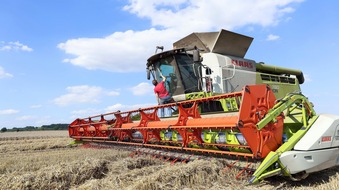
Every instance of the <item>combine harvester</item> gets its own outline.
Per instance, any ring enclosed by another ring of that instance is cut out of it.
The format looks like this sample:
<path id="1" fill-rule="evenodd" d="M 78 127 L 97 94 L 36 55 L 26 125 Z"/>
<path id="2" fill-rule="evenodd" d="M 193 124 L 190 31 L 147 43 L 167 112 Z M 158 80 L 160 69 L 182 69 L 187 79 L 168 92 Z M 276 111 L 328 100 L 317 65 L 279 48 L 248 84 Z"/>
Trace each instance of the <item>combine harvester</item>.
<path id="1" fill-rule="evenodd" d="M 69 126 L 69 136 L 74 139 L 83 143 L 111 144 L 128 145 L 135 147 L 135 154 L 148 154 L 174 162 L 179 161 L 185 162 L 205 157 L 214 157 L 230 159 L 228 167 L 238 167 L 242 170 L 237 174 L 250 173 L 251 177 L 248 183 L 255 183 L 265 178 L 277 175 L 286 176 L 295 181 L 301 180 L 307 177 L 309 173 L 320 171 L 338 165 L 339 159 L 339 116 L 323 114 L 317 116 L 312 105 L 305 96 L 301 94 L 300 85 L 305 81 L 301 71 L 269 65 L 244 58 L 253 38 L 228 31 L 222 30 L 219 32 L 193 33 L 173 44 L 173 49 L 155 54 L 148 59 L 146 66 L 148 79 L 152 78 L 161 81 L 161 76 L 166 76 L 165 84 L 175 102 L 157 106 L 122 112 L 118 111 L 75 120 Z M 162 109 L 175 110 L 172 115 L 162 119 L 158 114 Z"/>

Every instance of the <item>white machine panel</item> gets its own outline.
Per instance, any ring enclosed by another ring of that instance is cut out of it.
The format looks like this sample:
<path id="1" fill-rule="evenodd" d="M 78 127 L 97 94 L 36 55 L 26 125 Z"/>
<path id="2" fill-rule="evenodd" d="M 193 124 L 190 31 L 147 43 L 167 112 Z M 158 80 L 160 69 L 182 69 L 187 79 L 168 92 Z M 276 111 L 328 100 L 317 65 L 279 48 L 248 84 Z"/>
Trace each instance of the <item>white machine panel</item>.
<path id="1" fill-rule="evenodd" d="M 296 145 L 295 144 L 294 150 L 315 150 L 333 147 L 338 147 L 339 145 L 339 116 L 327 114 L 321 114 L 309 130 L 299 141 Z"/>
<path id="2" fill-rule="evenodd" d="M 228 93 L 236 91 L 241 91 L 243 86 L 256 83 L 256 72 L 255 74 L 256 69 L 255 62 L 251 60 L 230 56 L 212 53 L 203 53 L 203 64 L 209 67 L 213 71 L 210 77 L 212 78 L 213 84 L 214 93 Z M 203 77 L 207 76 L 203 72 Z"/>
<path id="3" fill-rule="evenodd" d="M 281 162 L 291 174 L 294 174 L 305 171 L 306 173 L 310 173 L 323 170 L 337 165 L 339 164 L 339 148 L 331 148 L 333 149 L 329 149 L 310 151 L 289 151 L 282 153 L 282 155 L 278 158 Z"/>

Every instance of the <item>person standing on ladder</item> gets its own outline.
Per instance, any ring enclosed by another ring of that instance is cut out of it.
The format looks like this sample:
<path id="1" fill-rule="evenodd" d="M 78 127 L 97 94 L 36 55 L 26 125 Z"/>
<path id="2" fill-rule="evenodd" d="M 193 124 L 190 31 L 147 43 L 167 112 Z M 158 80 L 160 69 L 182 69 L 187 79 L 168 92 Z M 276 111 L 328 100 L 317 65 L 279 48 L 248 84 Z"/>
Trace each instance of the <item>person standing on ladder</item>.
<path id="1" fill-rule="evenodd" d="M 160 74 L 163 80 L 162 80 L 159 84 L 157 80 L 153 80 L 152 83 L 155 87 L 154 88 L 154 93 L 155 93 L 158 104 L 158 105 L 167 104 L 165 103 L 170 103 L 172 101 L 172 97 L 166 89 L 165 85 L 166 77 L 161 74 L 161 71 Z M 164 117 L 164 108 L 161 108 L 161 116 L 159 117 Z"/>

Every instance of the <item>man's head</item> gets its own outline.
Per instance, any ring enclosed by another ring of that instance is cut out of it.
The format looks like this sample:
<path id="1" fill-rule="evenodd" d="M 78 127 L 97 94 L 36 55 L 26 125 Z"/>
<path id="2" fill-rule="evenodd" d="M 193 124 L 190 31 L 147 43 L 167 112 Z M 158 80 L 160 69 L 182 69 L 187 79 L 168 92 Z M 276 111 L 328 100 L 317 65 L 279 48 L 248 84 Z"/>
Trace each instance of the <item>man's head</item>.
<path id="1" fill-rule="evenodd" d="M 158 83 L 157 80 L 153 80 L 152 83 L 155 87 Z"/>

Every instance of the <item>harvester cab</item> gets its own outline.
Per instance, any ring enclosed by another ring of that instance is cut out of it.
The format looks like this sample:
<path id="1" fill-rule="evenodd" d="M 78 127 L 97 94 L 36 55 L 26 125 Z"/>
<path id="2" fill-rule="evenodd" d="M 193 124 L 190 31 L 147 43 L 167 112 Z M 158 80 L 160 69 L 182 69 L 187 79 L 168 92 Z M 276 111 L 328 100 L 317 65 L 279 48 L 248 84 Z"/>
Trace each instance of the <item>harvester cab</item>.
<path id="1" fill-rule="evenodd" d="M 277 175 L 286 176 L 293 180 L 302 180 L 310 173 L 320 171 L 339 164 L 339 116 L 324 114 L 317 115 L 308 99 L 300 93 L 300 86 L 304 81 L 303 73 L 298 70 L 269 65 L 244 58 L 253 38 L 221 29 L 221 32 L 193 33 L 174 43 L 174 49 L 167 51 L 163 51 L 152 56 L 148 59 L 146 64 L 148 79 L 152 78 L 159 81 L 161 76 L 166 76 L 165 86 L 176 102 L 128 111 L 119 111 L 92 116 L 85 118 L 78 118 L 69 125 L 69 137 L 84 143 L 92 143 L 111 144 L 136 147 L 135 154 L 151 154 L 155 157 L 174 162 L 179 161 L 186 162 L 211 156 L 230 160 L 226 168 L 236 167 L 240 169 L 238 176 L 246 173 L 252 176 L 248 183 L 255 183 L 265 178 Z M 158 117 L 158 109 L 176 107 L 178 112 L 175 116 L 164 118 Z M 157 48 L 163 50 L 163 46 Z"/>

